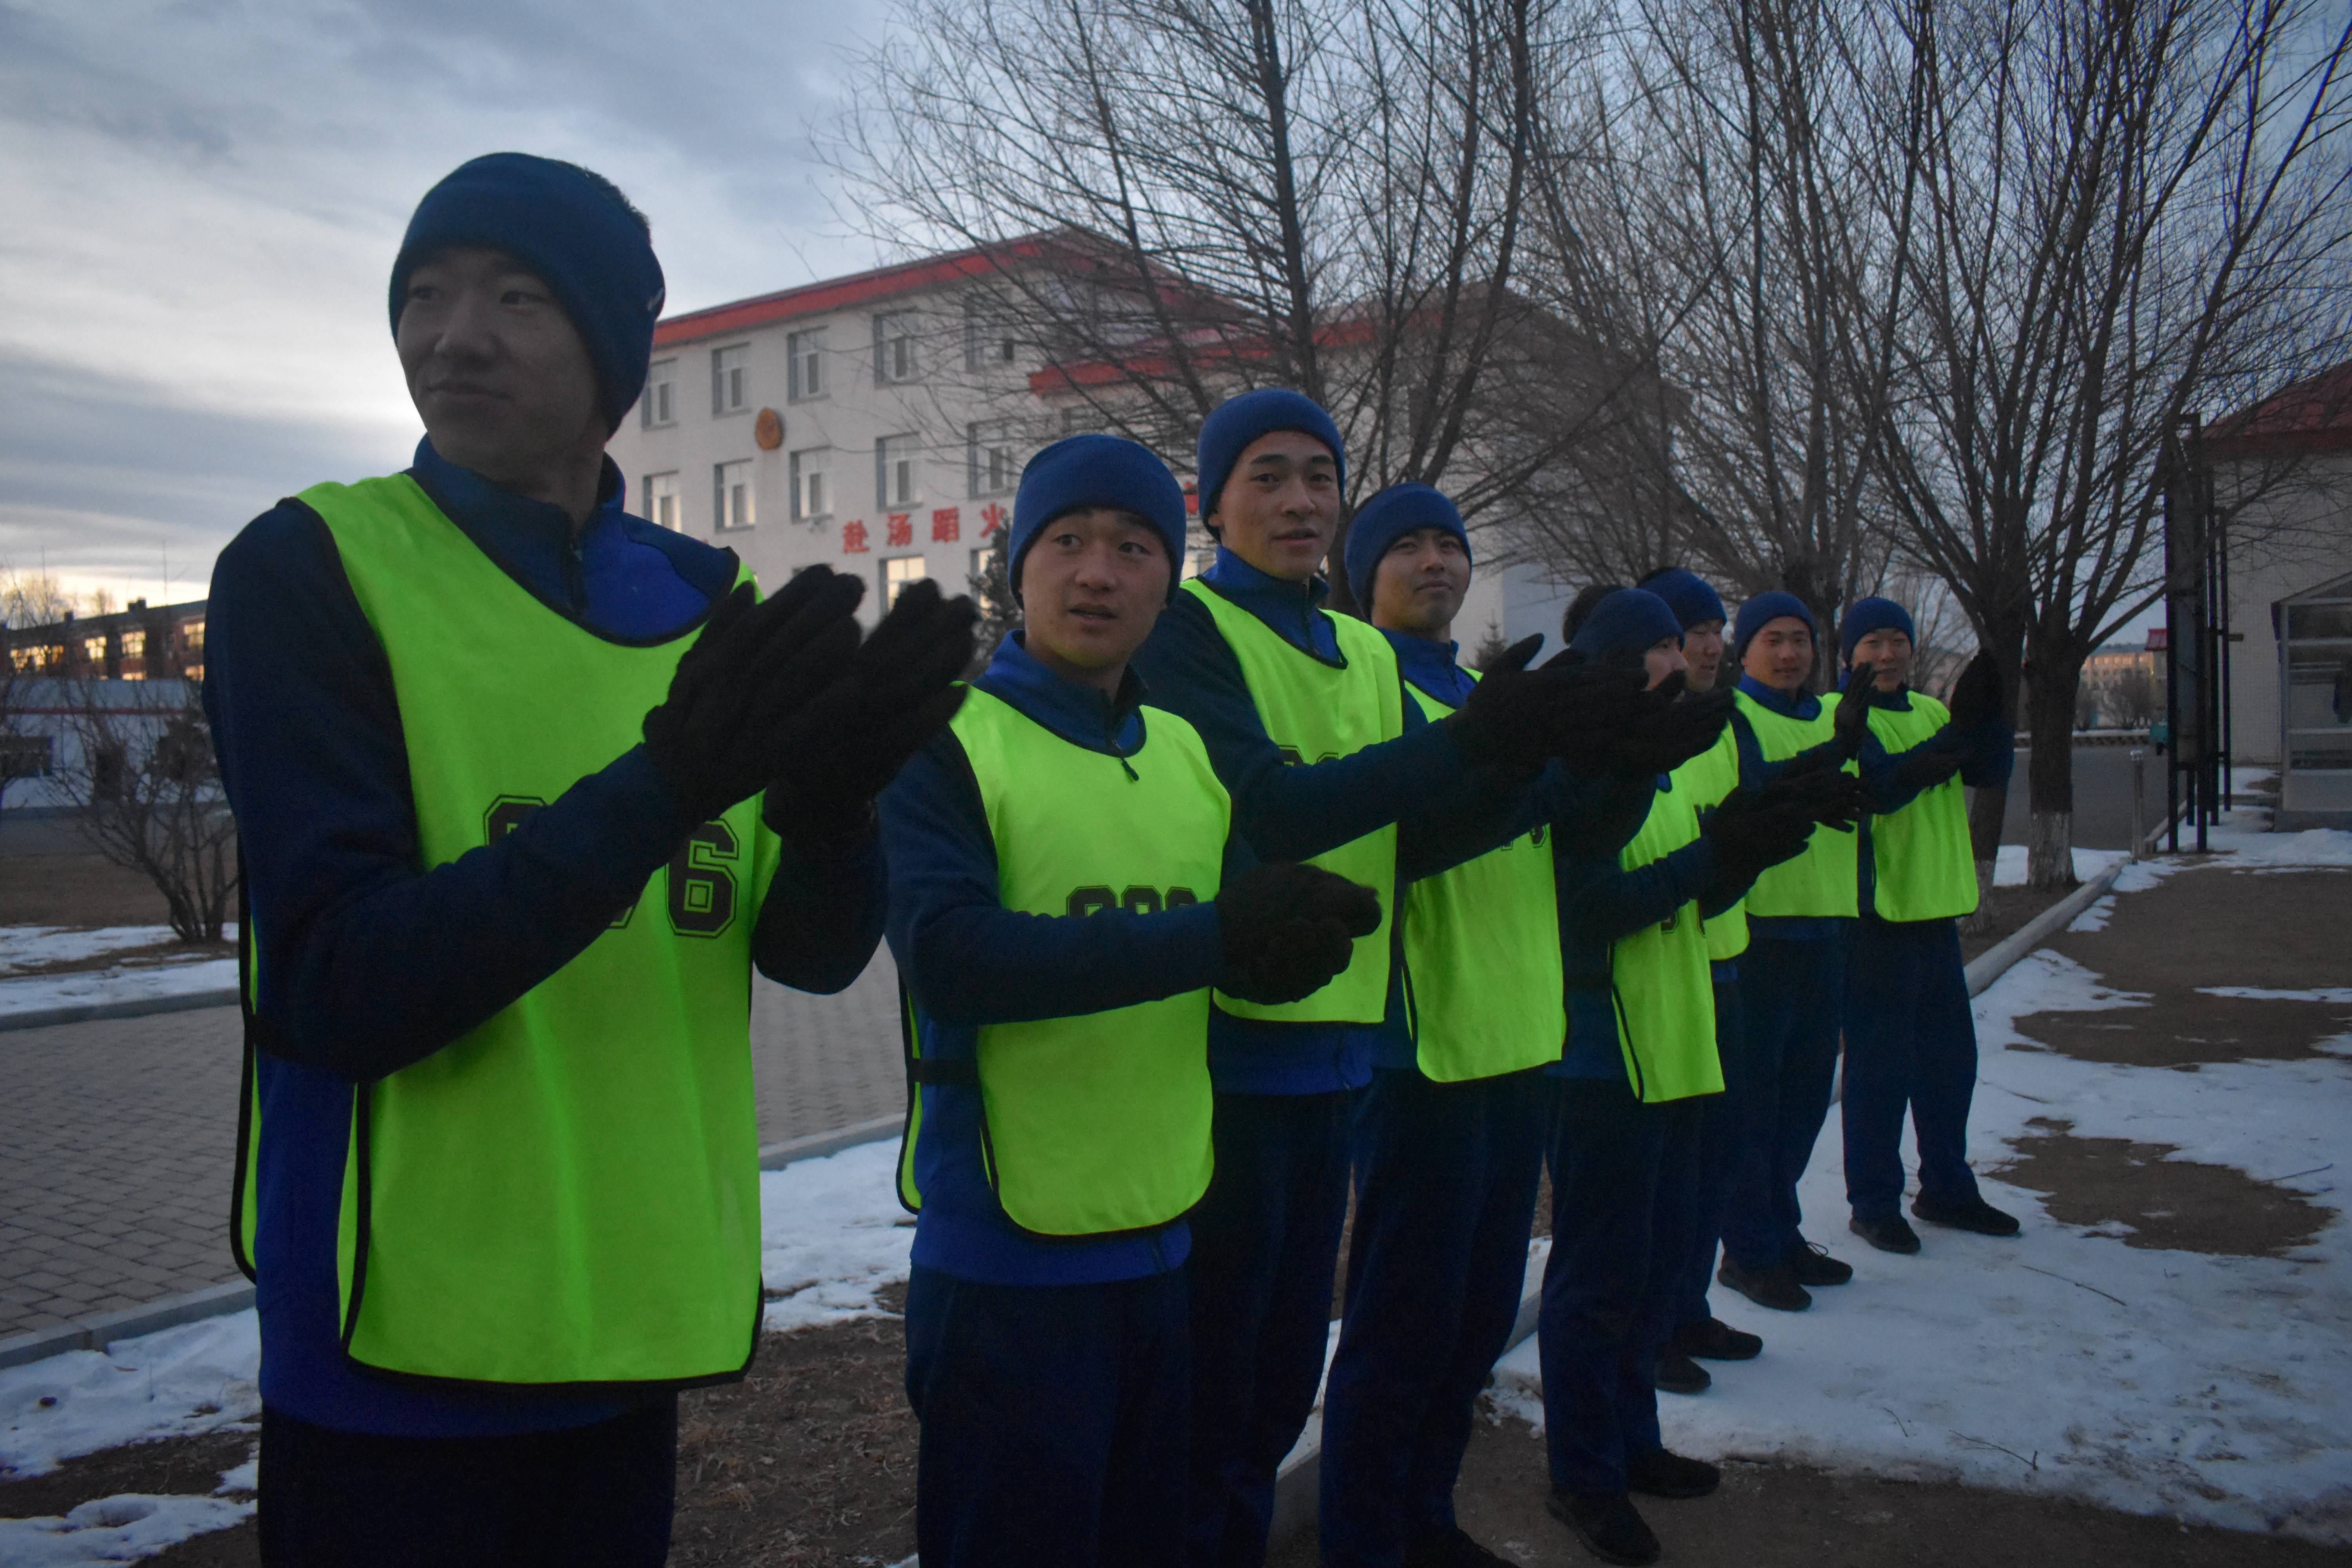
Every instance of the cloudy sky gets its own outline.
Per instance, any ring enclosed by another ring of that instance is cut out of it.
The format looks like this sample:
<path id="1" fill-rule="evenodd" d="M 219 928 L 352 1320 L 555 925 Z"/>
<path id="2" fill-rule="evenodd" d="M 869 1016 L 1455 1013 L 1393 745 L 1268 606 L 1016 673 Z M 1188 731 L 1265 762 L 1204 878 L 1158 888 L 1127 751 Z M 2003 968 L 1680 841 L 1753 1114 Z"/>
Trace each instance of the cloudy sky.
<path id="1" fill-rule="evenodd" d="M 835 102 L 844 54 L 881 28 L 886 0 L 785 0 L 729 5 L 627 0 L 0 0 L 0 565 L 52 570 L 72 589 L 180 600 L 202 596 L 215 552 L 248 518 L 308 483 L 397 470 L 420 432 L 396 370 L 386 315 L 387 270 L 410 210 L 432 182 L 470 155 L 509 148 L 575 160 L 612 176 L 650 216 L 675 311 L 872 265 L 878 258 L 843 226 L 809 137 Z"/>

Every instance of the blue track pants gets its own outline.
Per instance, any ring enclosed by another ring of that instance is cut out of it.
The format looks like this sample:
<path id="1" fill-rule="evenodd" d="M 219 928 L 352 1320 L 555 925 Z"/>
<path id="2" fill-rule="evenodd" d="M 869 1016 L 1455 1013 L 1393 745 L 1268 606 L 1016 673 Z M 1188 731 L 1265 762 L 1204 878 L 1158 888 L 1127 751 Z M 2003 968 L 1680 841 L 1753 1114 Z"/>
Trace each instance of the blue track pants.
<path id="1" fill-rule="evenodd" d="M 1978 1197 L 1977 1182 L 1966 1161 L 1966 1130 L 1977 1072 L 1977 1043 L 1955 920 L 1891 922 L 1865 917 L 1857 925 L 1848 968 L 1845 1020 L 1846 1060 L 1843 1115 L 1847 1194 L 1856 1218 L 1872 1219 L 1896 1214 L 1906 1184 L 1898 1147 L 1906 1110 L 1912 1121 L 1919 1157 L 1920 1192 L 1938 1201 L 1965 1204 Z"/>
<path id="2" fill-rule="evenodd" d="M 1835 1073 L 1843 993 L 1844 935 L 1809 940 L 1756 937 L 1739 962 L 1738 978 L 1745 1024 L 1741 1104 L 1732 1112 L 1746 1128 L 1745 1150 L 1734 1173 L 1724 1213 L 1723 1243 L 1726 1255 L 1745 1268 L 1760 1271 L 1781 1262 L 1801 1242 L 1801 1211 L 1796 1191 L 1827 1116 Z"/>

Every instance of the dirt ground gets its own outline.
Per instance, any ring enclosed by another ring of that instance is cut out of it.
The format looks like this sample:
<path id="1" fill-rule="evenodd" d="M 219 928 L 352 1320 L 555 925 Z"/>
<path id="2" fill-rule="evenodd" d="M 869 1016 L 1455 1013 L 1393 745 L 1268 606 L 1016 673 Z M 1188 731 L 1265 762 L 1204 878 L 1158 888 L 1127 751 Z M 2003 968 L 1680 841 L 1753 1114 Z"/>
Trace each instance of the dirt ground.
<path id="1" fill-rule="evenodd" d="M 1994 888 L 1984 896 L 1978 913 L 1983 917 L 1979 926 L 1962 925 L 1961 945 L 1964 961 L 1972 961 L 2020 929 L 2045 909 L 2067 896 L 2069 889 L 2054 891 L 2017 886 Z"/>

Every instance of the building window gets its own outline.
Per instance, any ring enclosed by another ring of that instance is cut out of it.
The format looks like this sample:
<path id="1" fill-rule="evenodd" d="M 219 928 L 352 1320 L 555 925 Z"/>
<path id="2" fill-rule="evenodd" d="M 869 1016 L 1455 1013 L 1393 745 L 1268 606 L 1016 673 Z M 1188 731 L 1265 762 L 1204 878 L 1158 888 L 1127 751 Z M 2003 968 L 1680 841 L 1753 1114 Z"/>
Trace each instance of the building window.
<path id="1" fill-rule="evenodd" d="M 144 644 L 145 638 L 143 630 L 132 629 L 124 631 L 120 637 L 121 657 L 128 658 L 140 658 L 144 657 Z"/>
<path id="2" fill-rule="evenodd" d="M 825 396 L 827 388 L 824 363 L 825 330 L 819 328 L 790 334 L 788 338 L 788 398 L 793 402 Z"/>
<path id="3" fill-rule="evenodd" d="M 52 767 L 53 738 L 46 735 L 16 734 L 0 734 L 0 779 L 37 778 L 48 776 Z"/>
<path id="4" fill-rule="evenodd" d="M 85 661 L 91 664 L 103 664 L 106 657 L 107 639 L 103 635 L 84 637 L 82 641 Z"/>
<path id="5" fill-rule="evenodd" d="M 886 508 L 910 505 L 917 498 L 917 437 L 909 434 L 878 438 L 876 445 L 877 506 Z"/>
<path id="6" fill-rule="evenodd" d="M 649 367 L 647 384 L 640 403 L 642 426 L 647 428 L 668 426 L 676 423 L 676 397 L 677 359 L 654 361 Z"/>
<path id="7" fill-rule="evenodd" d="M 646 476 L 643 483 L 647 519 L 663 528 L 677 531 L 682 528 L 679 475 L 673 471 Z"/>
<path id="8" fill-rule="evenodd" d="M 184 622 L 180 630 L 184 647 L 191 653 L 201 653 L 205 641 L 205 622 L 201 617 Z"/>
<path id="9" fill-rule="evenodd" d="M 1092 405 L 1081 404 L 1064 407 L 1059 417 L 1063 435 L 1103 432 L 1108 428 L 1109 421 L 1106 415 Z"/>
<path id="10" fill-rule="evenodd" d="M 1015 342 L 1003 326 L 989 321 L 981 301 L 974 300 L 966 303 L 964 327 L 964 366 L 969 371 L 980 371 L 992 363 L 1012 363 L 1015 357 Z"/>
<path id="11" fill-rule="evenodd" d="M 743 411 L 748 405 L 747 367 L 749 344 L 739 344 L 712 351 L 712 407 L 714 416 Z"/>
<path id="12" fill-rule="evenodd" d="M 916 349 L 917 312 L 900 311 L 875 316 L 876 381 L 879 384 L 908 383 L 916 379 L 919 371 Z"/>
<path id="13" fill-rule="evenodd" d="M 792 494 L 792 515 L 795 521 L 817 521 L 829 515 L 831 500 L 826 472 L 829 448 L 814 448 L 792 453 L 789 459 Z"/>
<path id="14" fill-rule="evenodd" d="M 898 595 L 906 587 L 927 577 L 926 562 L 919 556 L 887 559 L 881 563 L 882 608 L 886 612 L 894 605 Z"/>
<path id="15" fill-rule="evenodd" d="M 968 472 L 970 495 L 976 498 L 1008 493 L 1017 486 L 1020 469 L 1011 420 L 974 422 L 968 426 Z"/>
<path id="16" fill-rule="evenodd" d="M 719 530 L 750 528 L 753 526 L 752 465 L 748 459 L 714 465 L 714 525 Z"/>

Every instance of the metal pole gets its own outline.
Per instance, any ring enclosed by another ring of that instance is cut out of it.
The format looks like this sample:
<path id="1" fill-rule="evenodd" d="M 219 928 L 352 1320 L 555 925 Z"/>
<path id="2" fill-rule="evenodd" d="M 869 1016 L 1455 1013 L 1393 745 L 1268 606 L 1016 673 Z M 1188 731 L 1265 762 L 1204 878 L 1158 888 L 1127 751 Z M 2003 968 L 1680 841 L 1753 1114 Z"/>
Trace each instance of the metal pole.
<path id="1" fill-rule="evenodd" d="M 2146 785 L 2144 765 L 2145 751 L 2135 747 L 2129 753 L 2132 773 L 2131 830 L 2129 857 L 2133 861 L 2141 858 L 2146 846 L 2146 833 L 2144 826 Z"/>

